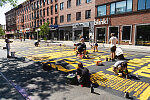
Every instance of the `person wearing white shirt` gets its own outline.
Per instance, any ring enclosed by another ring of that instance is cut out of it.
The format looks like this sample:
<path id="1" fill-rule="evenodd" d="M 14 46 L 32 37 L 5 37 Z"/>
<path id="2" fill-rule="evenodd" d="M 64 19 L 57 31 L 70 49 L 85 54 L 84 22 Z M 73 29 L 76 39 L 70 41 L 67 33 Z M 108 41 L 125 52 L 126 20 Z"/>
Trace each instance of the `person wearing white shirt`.
<path id="1" fill-rule="evenodd" d="M 116 36 L 115 38 L 115 33 L 111 33 L 111 37 L 109 41 L 111 53 L 112 61 L 114 61 L 115 57 L 116 45 L 118 42 L 118 40 Z"/>

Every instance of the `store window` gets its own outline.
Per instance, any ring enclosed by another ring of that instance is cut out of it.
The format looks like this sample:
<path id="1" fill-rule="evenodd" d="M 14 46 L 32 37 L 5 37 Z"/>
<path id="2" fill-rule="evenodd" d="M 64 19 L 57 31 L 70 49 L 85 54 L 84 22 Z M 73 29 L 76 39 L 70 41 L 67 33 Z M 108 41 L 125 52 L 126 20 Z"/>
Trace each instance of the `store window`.
<path id="1" fill-rule="evenodd" d="M 150 9 L 150 0 L 138 0 L 138 10 Z"/>
<path id="2" fill-rule="evenodd" d="M 140 25 L 136 26 L 136 45 L 149 46 L 150 46 L 150 25 Z"/>
<path id="3" fill-rule="evenodd" d="M 63 10 L 64 8 L 64 2 L 60 3 L 60 10 Z"/>
<path id="4" fill-rule="evenodd" d="M 81 20 L 81 12 L 77 12 L 76 15 L 76 20 Z"/>
<path id="5" fill-rule="evenodd" d="M 105 42 L 106 29 L 107 28 L 96 28 L 97 36 L 97 42 L 102 43 L 103 43 L 103 40 Z"/>
<path id="6" fill-rule="evenodd" d="M 71 14 L 67 14 L 67 22 L 70 22 L 71 20 Z"/>
<path id="7" fill-rule="evenodd" d="M 91 18 L 91 10 L 86 10 L 85 13 L 85 19 L 87 19 Z"/>
<path id="8" fill-rule="evenodd" d="M 131 32 L 131 26 L 123 26 L 122 31 L 122 40 L 130 40 Z"/>
<path id="9" fill-rule="evenodd" d="M 63 23 L 64 21 L 64 15 L 60 16 L 60 23 Z"/>
<path id="10" fill-rule="evenodd" d="M 98 6 L 97 9 L 97 17 L 101 16 L 105 16 L 106 14 L 106 5 L 102 5 L 104 6 Z"/>
<path id="11" fill-rule="evenodd" d="M 115 35 L 118 39 L 119 27 L 109 27 L 109 40 L 111 36 L 111 33 L 115 33 Z"/>
<path id="12" fill-rule="evenodd" d="M 114 2 L 116 3 L 111 3 L 110 10 L 110 14 L 118 14 L 127 12 L 131 12 L 132 10 L 132 0 L 124 0 L 126 1 Z"/>

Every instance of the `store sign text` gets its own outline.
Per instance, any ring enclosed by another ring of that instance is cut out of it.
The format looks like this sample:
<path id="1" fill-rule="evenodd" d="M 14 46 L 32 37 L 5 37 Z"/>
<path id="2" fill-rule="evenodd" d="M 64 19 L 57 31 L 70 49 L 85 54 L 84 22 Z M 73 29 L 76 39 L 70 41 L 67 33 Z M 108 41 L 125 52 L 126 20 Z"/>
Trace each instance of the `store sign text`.
<path id="1" fill-rule="evenodd" d="M 105 25 L 109 24 L 108 18 L 104 18 L 102 19 L 95 19 L 94 21 L 94 25 Z"/>

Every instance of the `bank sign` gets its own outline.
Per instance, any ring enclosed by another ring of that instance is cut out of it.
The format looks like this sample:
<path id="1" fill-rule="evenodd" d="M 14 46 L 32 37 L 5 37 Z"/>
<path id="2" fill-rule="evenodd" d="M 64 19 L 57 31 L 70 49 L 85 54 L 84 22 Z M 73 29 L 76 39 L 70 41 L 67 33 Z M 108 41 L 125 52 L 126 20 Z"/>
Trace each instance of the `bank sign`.
<path id="1" fill-rule="evenodd" d="M 104 18 L 100 19 L 95 19 L 94 21 L 94 25 L 108 25 L 109 23 L 109 19 L 107 18 Z"/>

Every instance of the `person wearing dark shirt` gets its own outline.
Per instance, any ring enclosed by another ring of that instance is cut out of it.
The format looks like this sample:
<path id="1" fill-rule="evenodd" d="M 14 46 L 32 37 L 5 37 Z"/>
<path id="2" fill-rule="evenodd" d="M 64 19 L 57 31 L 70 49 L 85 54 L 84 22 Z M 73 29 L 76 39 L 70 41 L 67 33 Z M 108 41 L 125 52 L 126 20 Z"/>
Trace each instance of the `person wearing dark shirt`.
<path id="1" fill-rule="evenodd" d="M 80 62 L 78 63 L 77 74 L 76 72 L 77 76 L 77 79 L 80 84 L 84 86 L 89 86 L 90 84 L 90 74 L 88 69 L 82 66 L 84 65 Z"/>

